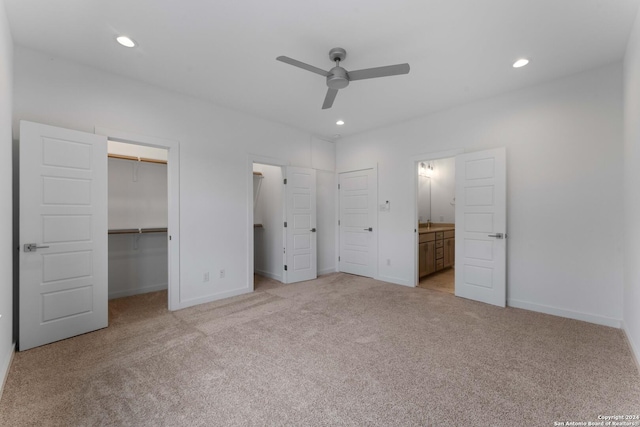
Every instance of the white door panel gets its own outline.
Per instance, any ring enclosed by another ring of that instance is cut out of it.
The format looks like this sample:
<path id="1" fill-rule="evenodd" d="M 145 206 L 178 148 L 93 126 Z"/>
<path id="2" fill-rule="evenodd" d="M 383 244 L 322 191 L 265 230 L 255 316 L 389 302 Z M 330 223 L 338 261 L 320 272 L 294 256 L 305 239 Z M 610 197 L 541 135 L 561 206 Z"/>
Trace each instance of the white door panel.
<path id="1" fill-rule="evenodd" d="M 456 250 L 455 295 L 503 307 L 506 305 L 506 153 L 504 148 L 465 154 L 456 156 Z"/>
<path id="2" fill-rule="evenodd" d="M 286 178 L 285 193 L 286 206 L 285 213 L 286 218 L 285 239 L 286 244 L 285 251 L 286 268 L 284 276 L 286 283 L 293 283 L 317 278 L 316 200 L 316 177 L 315 170 L 306 168 L 294 167 L 285 167 Z"/>
<path id="3" fill-rule="evenodd" d="M 21 121 L 20 132 L 20 230 L 19 349 L 24 350 L 105 327 L 108 322 L 107 297 L 107 137 Z M 33 251 L 26 250 L 25 244 L 34 244 L 40 247 Z"/>
<path id="4" fill-rule="evenodd" d="M 376 175 L 374 169 L 368 169 L 359 171 L 341 173 L 339 178 L 340 208 L 339 238 L 340 236 L 339 271 L 375 278 L 377 262 L 377 244 L 376 231 L 377 219 L 376 215 L 377 195 L 377 188 Z"/>

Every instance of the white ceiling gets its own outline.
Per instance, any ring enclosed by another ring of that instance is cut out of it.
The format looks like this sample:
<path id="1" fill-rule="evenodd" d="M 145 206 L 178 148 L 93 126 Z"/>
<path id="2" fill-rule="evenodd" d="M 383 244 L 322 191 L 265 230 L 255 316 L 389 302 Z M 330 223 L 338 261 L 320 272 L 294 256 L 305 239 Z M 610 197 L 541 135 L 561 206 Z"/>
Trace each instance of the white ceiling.
<path id="1" fill-rule="evenodd" d="M 621 60 L 640 0 L 211 0 L 5 0 L 14 43 L 211 101 L 217 104 L 293 126 L 321 136 L 350 135 L 450 107 Z M 320 110 L 327 89 L 323 77 L 274 60 L 282 54 L 327 70 L 333 66 L 327 55 L 332 46 L 347 49 L 347 59 L 341 65 L 350 70 L 409 62 L 412 71 L 407 75 L 359 81 L 340 91 L 332 109 Z M 140 46 L 134 49 L 122 48 L 113 41 L 118 34 L 129 34 Z M 528 66 L 517 70 L 510 66 L 519 56 L 532 59 Z M 347 122 L 340 128 L 334 124 L 339 117 Z"/>

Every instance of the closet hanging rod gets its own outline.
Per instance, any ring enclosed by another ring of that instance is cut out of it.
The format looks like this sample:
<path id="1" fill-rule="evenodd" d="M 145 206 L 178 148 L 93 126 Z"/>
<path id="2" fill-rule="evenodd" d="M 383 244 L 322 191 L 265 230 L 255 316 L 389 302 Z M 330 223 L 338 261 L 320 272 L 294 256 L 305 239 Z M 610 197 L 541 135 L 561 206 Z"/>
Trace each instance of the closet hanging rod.
<path id="1" fill-rule="evenodd" d="M 113 154 L 109 153 L 108 156 L 110 158 L 115 158 L 119 159 L 136 161 L 153 163 L 162 164 L 166 164 L 169 163 L 165 160 L 153 159 L 141 157 L 123 155 L 117 154 Z"/>
<path id="2" fill-rule="evenodd" d="M 153 233 L 159 233 L 166 232 L 169 230 L 166 228 L 141 228 L 137 229 L 112 229 L 108 230 L 108 234 L 132 234 Z"/>

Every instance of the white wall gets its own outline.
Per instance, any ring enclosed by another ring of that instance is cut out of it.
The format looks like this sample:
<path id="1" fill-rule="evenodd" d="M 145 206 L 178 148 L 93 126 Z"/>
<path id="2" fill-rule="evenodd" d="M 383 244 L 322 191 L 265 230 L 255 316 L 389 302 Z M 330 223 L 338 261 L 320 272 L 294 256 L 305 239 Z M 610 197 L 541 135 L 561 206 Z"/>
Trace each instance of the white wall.
<path id="1" fill-rule="evenodd" d="M 434 168 L 431 179 L 431 187 L 432 221 L 439 223 L 455 223 L 455 207 L 452 203 L 455 196 L 455 157 L 440 159 L 432 161 Z"/>
<path id="2" fill-rule="evenodd" d="M 206 102 L 64 60 L 53 58 L 28 49 L 17 47 L 15 51 L 14 122 L 24 119 L 93 133 L 95 126 L 180 141 L 180 253 L 181 305 L 191 305 L 250 291 L 248 264 L 250 231 L 247 222 L 252 209 L 250 205 L 252 186 L 247 180 L 247 160 L 250 155 L 283 159 L 296 166 L 311 167 L 313 154 L 324 149 L 313 145 L 309 134 L 283 125 L 222 108 Z M 203 282 L 204 272 L 211 272 L 210 282 Z M 220 279 L 217 272 L 225 268 L 225 278 Z M 318 232 L 334 234 L 333 227 Z M 333 237 L 318 237 L 319 244 Z M 334 248 L 319 248 L 319 252 L 330 251 Z M 318 204 L 333 203 L 319 199 Z"/>
<path id="3" fill-rule="evenodd" d="M 418 196 L 417 194 L 418 202 L 418 223 L 425 223 L 431 220 L 431 177 L 426 176 L 422 175 L 418 175 Z"/>
<path id="4" fill-rule="evenodd" d="M 504 146 L 507 150 L 508 200 L 508 301 L 510 305 L 619 327 L 622 316 L 622 208 L 623 204 L 622 71 L 621 63 L 609 66 L 434 114 L 404 123 L 341 140 L 337 144 L 338 171 L 349 170 L 377 163 L 379 173 L 378 200 L 391 200 L 392 211 L 379 218 L 380 239 L 379 243 L 379 275 L 381 279 L 412 286 L 415 269 L 414 208 L 415 193 L 413 159 L 422 154 L 460 148 L 472 151 Z M 390 258 L 391 267 L 380 261 Z"/>
<path id="5" fill-rule="evenodd" d="M 636 360 L 640 360 L 640 293 L 640 11 L 639 11 L 629 40 L 624 63 L 624 189 L 625 201 L 624 244 L 625 248 L 624 289 L 623 295 L 624 307 L 624 326 L 635 353 Z"/>
<path id="6" fill-rule="evenodd" d="M 0 205 L 0 290 L 0 322 L 0 397 L 13 351 L 13 265 L 13 249 L 12 201 L 12 137 L 11 133 L 12 119 L 13 44 L 5 10 L 4 1 L 0 0 L 0 200 L 4 201 Z"/>
<path id="7" fill-rule="evenodd" d="M 166 228 L 168 211 L 167 184 L 167 165 L 163 164 L 108 158 L 108 220 L 110 229 Z M 108 241 L 108 293 L 110 299 L 166 289 L 168 282 L 168 251 L 167 232 L 143 234 L 110 234 Z M 155 149 L 161 157 L 166 158 L 166 150 Z"/>
<path id="8" fill-rule="evenodd" d="M 254 222 L 261 223 L 263 227 L 254 229 L 254 269 L 256 273 L 279 281 L 283 280 L 282 273 L 284 264 L 283 259 L 283 176 L 281 167 L 259 164 L 254 164 L 254 171 L 262 172 L 261 184 L 259 197 L 254 209 Z M 255 184 L 259 178 L 254 178 Z"/>

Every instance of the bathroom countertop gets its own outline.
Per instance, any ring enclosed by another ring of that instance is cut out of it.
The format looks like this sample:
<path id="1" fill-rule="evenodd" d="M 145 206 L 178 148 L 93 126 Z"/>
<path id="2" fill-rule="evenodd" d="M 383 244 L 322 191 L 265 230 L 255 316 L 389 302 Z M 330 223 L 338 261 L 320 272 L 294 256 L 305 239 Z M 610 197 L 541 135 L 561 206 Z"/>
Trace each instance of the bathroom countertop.
<path id="1" fill-rule="evenodd" d="M 455 231 L 455 226 L 448 226 L 450 225 L 444 226 L 434 225 L 429 228 L 425 227 L 426 226 L 420 227 L 418 229 L 419 234 L 427 233 L 432 232 L 453 231 Z"/>

